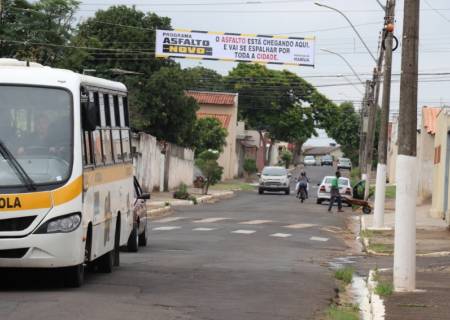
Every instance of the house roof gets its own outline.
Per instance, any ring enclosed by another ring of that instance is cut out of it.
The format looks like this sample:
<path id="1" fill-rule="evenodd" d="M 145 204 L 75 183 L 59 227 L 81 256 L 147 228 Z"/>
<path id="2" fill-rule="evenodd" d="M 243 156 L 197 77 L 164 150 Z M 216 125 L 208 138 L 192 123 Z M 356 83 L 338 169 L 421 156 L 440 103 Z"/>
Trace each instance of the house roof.
<path id="1" fill-rule="evenodd" d="M 198 119 L 205 118 L 214 118 L 219 120 L 224 128 L 228 128 L 230 122 L 231 116 L 232 115 L 222 114 L 209 113 L 201 112 L 197 112 L 197 117 Z"/>
<path id="2" fill-rule="evenodd" d="M 436 132 L 436 127 L 437 117 L 440 111 L 440 108 L 426 106 L 422 108 L 423 118 L 423 125 L 426 130 L 427 133 L 430 134 L 434 135 Z"/>
<path id="3" fill-rule="evenodd" d="M 305 155 L 325 155 L 329 154 L 334 151 L 340 149 L 340 146 L 323 146 L 319 147 L 308 147 L 304 148 L 303 153 Z"/>
<path id="4" fill-rule="evenodd" d="M 235 103 L 235 99 L 237 95 L 236 93 L 211 92 L 203 91 L 186 91 L 186 95 L 192 97 L 200 104 L 224 105 L 229 105 L 233 106 Z"/>

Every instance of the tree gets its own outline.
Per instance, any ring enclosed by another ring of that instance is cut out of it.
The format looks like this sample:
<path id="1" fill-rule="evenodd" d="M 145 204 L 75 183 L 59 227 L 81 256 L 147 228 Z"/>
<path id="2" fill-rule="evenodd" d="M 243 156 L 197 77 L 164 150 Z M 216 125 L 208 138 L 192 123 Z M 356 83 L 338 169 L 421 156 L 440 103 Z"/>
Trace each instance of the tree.
<path id="1" fill-rule="evenodd" d="M 188 88 L 186 89 L 195 90 L 218 91 L 225 91 L 226 89 L 224 84 L 222 75 L 213 70 L 200 66 L 197 67 L 184 69 L 186 80 L 187 78 Z"/>
<path id="2" fill-rule="evenodd" d="M 203 189 L 203 194 L 207 194 L 210 186 L 215 184 L 220 181 L 223 171 L 223 167 L 219 166 L 217 161 L 219 157 L 219 152 L 214 150 L 207 150 L 200 153 L 196 161 L 197 167 L 201 170 L 205 177 L 205 183 Z"/>
<path id="3" fill-rule="evenodd" d="M 0 29 L 0 37 L 6 41 L 1 43 L 0 50 L 0 56 L 16 58 L 23 60 L 28 60 L 44 64 L 50 66 L 55 66 L 61 61 L 63 61 L 67 52 L 67 45 L 72 35 L 73 29 L 73 18 L 76 10 L 80 2 L 73 0 L 41 0 L 36 2 L 30 3 L 24 0 L 4 0 L 2 27 Z"/>
<path id="4" fill-rule="evenodd" d="M 290 168 L 289 167 L 291 163 L 293 158 L 293 154 L 288 150 L 284 150 L 281 154 L 281 159 L 283 162 L 286 168 Z"/>
<path id="5" fill-rule="evenodd" d="M 217 119 L 208 117 L 206 118 L 198 119 L 195 124 L 193 135 L 193 147 L 195 150 L 195 154 L 198 155 L 207 150 L 217 150 L 221 153 L 226 143 L 226 138 L 228 134 L 227 130 L 223 127 L 221 122 Z"/>
<path id="6" fill-rule="evenodd" d="M 172 60 L 155 59 L 154 54 L 156 29 L 170 29 L 170 19 L 166 17 L 161 17 L 153 13 L 145 13 L 133 7 L 128 7 L 124 5 L 110 7 L 105 10 L 98 10 L 93 17 L 88 19 L 79 25 L 76 34 L 70 43 L 77 48 L 71 50 L 64 66 L 81 73 L 85 69 L 96 69 L 95 75 L 111 76 L 111 69 L 119 69 L 141 73 L 144 78 L 164 66 L 176 65 Z"/>
<path id="7" fill-rule="evenodd" d="M 177 66 L 172 67 L 164 67 L 152 74 L 148 80 L 143 80 L 136 83 L 133 91 L 131 92 L 130 101 L 137 102 L 130 109 L 132 123 L 135 128 L 146 132 L 153 135 L 159 139 L 180 145 L 186 147 L 192 147 L 194 144 L 194 128 L 196 121 L 196 112 L 198 109 L 198 104 L 194 99 L 185 95 L 184 91 L 185 85 L 182 70 Z"/>
<path id="8" fill-rule="evenodd" d="M 355 112 L 353 104 L 350 102 L 345 102 L 334 109 L 335 114 L 328 118 L 334 122 L 326 128 L 327 133 L 341 145 L 342 150 L 347 157 L 351 159 L 352 162 L 357 163 L 358 159 L 360 119 L 358 113 Z"/>
<path id="9" fill-rule="evenodd" d="M 286 70 L 282 71 L 271 70 L 262 65 L 240 64 L 234 68 L 224 80 L 229 89 L 239 93 L 239 107 L 240 117 L 246 121 L 249 126 L 259 131 L 261 136 L 263 131 L 268 131 L 271 145 L 278 140 L 295 143 L 300 145 L 315 133 L 314 126 L 314 113 L 311 106 L 312 96 L 316 92 L 313 86 L 298 76 Z M 269 155 L 272 148 L 270 146 Z"/>

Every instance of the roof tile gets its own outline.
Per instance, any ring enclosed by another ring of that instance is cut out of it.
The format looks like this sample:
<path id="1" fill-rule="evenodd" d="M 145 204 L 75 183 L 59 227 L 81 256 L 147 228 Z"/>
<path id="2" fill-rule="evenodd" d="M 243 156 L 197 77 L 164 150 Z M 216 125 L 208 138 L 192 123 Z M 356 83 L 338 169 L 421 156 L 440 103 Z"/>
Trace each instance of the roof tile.
<path id="1" fill-rule="evenodd" d="M 188 91 L 187 90 L 186 95 L 192 97 L 200 104 L 226 105 L 234 105 L 235 101 L 236 94 L 232 93 L 205 92 L 201 91 Z"/>

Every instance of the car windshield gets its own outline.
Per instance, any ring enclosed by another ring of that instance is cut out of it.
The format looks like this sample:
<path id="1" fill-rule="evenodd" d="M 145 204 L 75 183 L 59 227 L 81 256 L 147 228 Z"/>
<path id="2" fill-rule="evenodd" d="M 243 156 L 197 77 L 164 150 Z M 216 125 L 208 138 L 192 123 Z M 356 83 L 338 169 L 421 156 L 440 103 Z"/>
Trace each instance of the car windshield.
<path id="1" fill-rule="evenodd" d="M 45 184 L 56 183 L 67 180 L 71 171 L 72 155 L 72 99 L 70 93 L 61 89 L 21 86 L 0 86 L 0 140 L 10 156 L 3 151 L 0 155 L 0 187 L 23 186 L 23 180 L 10 163 L 15 159 L 26 175 L 36 184 Z"/>
<path id="2" fill-rule="evenodd" d="M 306 155 L 305 160 L 314 160 L 314 157 L 312 156 L 307 156 Z"/>
<path id="3" fill-rule="evenodd" d="M 331 156 L 323 156 L 322 159 L 325 160 L 331 160 L 332 159 Z"/>
<path id="4" fill-rule="evenodd" d="M 283 168 L 264 168 L 262 174 L 268 176 L 282 176 L 287 175 L 287 170 Z"/>
<path id="5" fill-rule="evenodd" d="M 341 161 L 339 162 L 344 163 L 348 163 L 351 161 L 349 159 L 343 158 L 339 160 Z"/>
<path id="6" fill-rule="evenodd" d="M 347 186 L 351 185 L 349 183 L 349 179 L 345 178 L 341 178 L 343 177 L 339 178 L 339 182 L 338 180 L 340 186 Z M 331 182 L 334 177 L 329 177 L 325 178 L 324 184 L 331 184 Z"/>

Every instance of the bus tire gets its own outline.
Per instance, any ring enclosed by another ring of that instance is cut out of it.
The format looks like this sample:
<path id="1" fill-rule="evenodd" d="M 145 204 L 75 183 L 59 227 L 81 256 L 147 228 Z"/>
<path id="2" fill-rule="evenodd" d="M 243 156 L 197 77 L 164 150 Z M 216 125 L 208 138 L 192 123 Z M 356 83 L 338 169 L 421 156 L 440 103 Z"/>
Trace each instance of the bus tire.
<path id="1" fill-rule="evenodd" d="M 112 252 L 113 256 L 113 266 L 118 267 L 120 264 L 120 237 L 121 227 L 121 223 L 120 212 L 117 216 L 116 228 L 115 233 L 114 248 Z"/>
<path id="2" fill-rule="evenodd" d="M 146 225 L 142 234 L 140 235 L 139 236 L 139 246 L 143 246 L 143 247 L 147 246 L 148 240 L 147 225 Z"/>
<path id="3" fill-rule="evenodd" d="M 113 269 L 114 259 L 114 250 L 111 250 L 99 258 L 97 262 L 98 271 L 104 273 L 111 273 Z"/>
<path id="4" fill-rule="evenodd" d="M 69 267 L 65 268 L 64 276 L 64 283 L 67 287 L 76 288 L 80 287 L 83 285 L 84 281 L 84 277 L 85 269 L 84 264 L 80 264 L 72 267 Z"/>
<path id="5" fill-rule="evenodd" d="M 138 251 L 139 243 L 139 239 L 138 230 L 137 226 L 134 226 L 132 231 L 128 240 L 127 247 L 128 251 L 132 252 L 136 252 Z"/>

